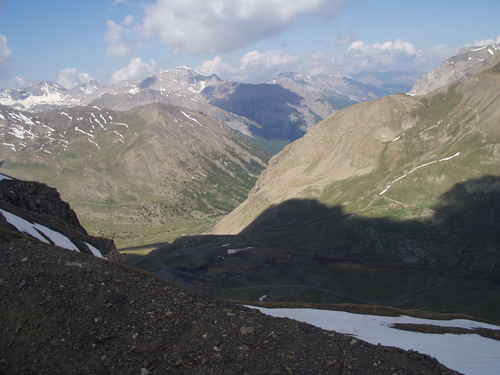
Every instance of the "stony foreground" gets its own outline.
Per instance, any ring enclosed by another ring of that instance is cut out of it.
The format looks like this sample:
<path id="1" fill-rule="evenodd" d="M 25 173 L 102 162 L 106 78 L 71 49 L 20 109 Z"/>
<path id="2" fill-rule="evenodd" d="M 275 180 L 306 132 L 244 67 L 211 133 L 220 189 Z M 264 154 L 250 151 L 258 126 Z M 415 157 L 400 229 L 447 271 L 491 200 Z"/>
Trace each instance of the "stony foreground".
<path id="1" fill-rule="evenodd" d="M 0 374 L 136 374 L 353 374 L 457 374 L 427 356 L 394 348 L 371 345 L 348 336 L 327 332 L 292 320 L 267 317 L 257 311 L 189 294 L 148 274 L 126 268 L 83 254 L 79 254 L 36 242 L 21 235 L 13 236 L 3 235 L 0 248 Z"/>

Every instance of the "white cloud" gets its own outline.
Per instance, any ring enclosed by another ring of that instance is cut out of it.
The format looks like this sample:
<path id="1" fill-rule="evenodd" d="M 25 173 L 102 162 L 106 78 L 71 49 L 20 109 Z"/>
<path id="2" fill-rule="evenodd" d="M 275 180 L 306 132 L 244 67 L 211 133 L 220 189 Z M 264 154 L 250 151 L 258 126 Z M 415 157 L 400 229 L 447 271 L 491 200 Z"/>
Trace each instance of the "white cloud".
<path id="1" fill-rule="evenodd" d="M 120 24 L 112 20 L 107 20 L 106 24 L 107 30 L 105 36 L 105 40 L 108 45 L 107 49 L 108 53 L 114 56 L 124 56 L 130 53 L 131 48 L 130 46 L 131 42 L 129 39 L 129 34 L 131 34 L 131 28 L 135 18 L 131 15 L 127 15 Z"/>
<path id="2" fill-rule="evenodd" d="M 224 61 L 223 58 L 218 55 L 212 59 L 204 61 L 196 70 L 204 74 L 214 74 L 218 75 L 222 77 L 229 77 L 236 73 L 237 73 L 238 68 Z"/>
<path id="3" fill-rule="evenodd" d="M 277 50 L 273 50 L 262 52 L 256 51 L 258 50 L 254 50 L 244 55 L 241 59 L 241 65 L 242 69 L 259 69 L 263 68 L 268 69 L 273 69 L 278 67 L 287 66 L 297 61 L 297 57 L 289 54 L 283 51 Z"/>
<path id="4" fill-rule="evenodd" d="M 111 80 L 112 83 L 116 83 L 127 80 L 139 80 L 145 78 L 150 75 L 154 74 L 158 69 L 157 63 L 153 59 L 149 63 L 143 62 L 141 58 L 137 57 L 130 60 L 129 64 L 113 73 Z"/>
<path id="5" fill-rule="evenodd" d="M 68 89 L 72 88 L 78 85 L 83 83 L 87 83 L 93 80 L 93 77 L 88 74 L 89 73 L 80 72 L 75 68 L 67 68 L 62 70 L 58 73 L 57 82 L 62 86 Z"/>
<path id="6" fill-rule="evenodd" d="M 255 41 L 260 40 L 283 31 L 299 17 L 308 14 L 333 14 L 344 0 L 192 0 L 157 0 L 154 4 L 146 8 L 146 13 L 143 25 L 143 30 L 146 36 L 158 35 L 164 42 L 178 50 L 194 53 L 221 53 L 236 49 Z"/>
<path id="7" fill-rule="evenodd" d="M 382 43 L 368 44 L 360 40 L 352 42 L 350 46 L 349 45 L 349 50 L 354 51 L 360 51 L 364 53 L 394 52 L 398 52 L 405 53 L 409 55 L 418 55 L 418 50 L 412 43 L 398 39 L 394 41 L 387 41 Z"/>
<path id="8" fill-rule="evenodd" d="M 8 40 L 6 36 L 1 34 L 0 35 L 0 63 L 4 62 L 5 61 L 11 56 L 12 52 L 10 48 L 8 46 Z"/>
<path id="9" fill-rule="evenodd" d="M 216 74 L 225 79 L 248 82 L 267 82 L 280 73 L 293 71 L 315 75 L 324 73 L 344 75 L 355 75 L 362 72 L 374 72 L 401 71 L 413 73 L 430 71 L 446 59 L 456 54 L 457 48 L 445 45 L 439 45 L 426 49 L 418 49 L 413 43 L 399 40 L 369 44 L 363 41 L 357 41 L 353 42 L 343 50 L 339 48 L 333 53 L 325 50 L 301 55 L 293 55 L 283 50 L 253 51 L 247 53 L 238 58 L 230 60 L 219 55 L 201 64 L 196 70 L 206 74 Z"/>
<path id="10" fill-rule="evenodd" d="M 210 60 L 205 61 L 197 70 L 205 74 L 216 74 L 222 77 L 228 78 L 233 80 L 249 82 L 263 82 L 268 80 L 278 73 L 295 70 L 296 64 L 299 60 L 298 56 L 291 55 L 284 51 L 280 50 L 273 50 L 263 51 L 253 50 L 244 55 L 236 62 L 231 63 L 223 60 L 219 55 Z"/>
<path id="11" fill-rule="evenodd" d="M 126 0 L 113 0 L 113 5 L 117 5 L 122 4 L 128 1 Z"/>
<path id="12" fill-rule="evenodd" d="M 494 44 L 500 44 L 500 35 L 495 38 L 486 39 L 478 41 L 475 42 L 468 46 L 484 46 Z"/>
<path id="13" fill-rule="evenodd" d="M 17 76 L 16 76 L 12 79 L 13 87 L 16 88 L 22 88 L 26 87 L 28 83 L 24 78 Z"/>

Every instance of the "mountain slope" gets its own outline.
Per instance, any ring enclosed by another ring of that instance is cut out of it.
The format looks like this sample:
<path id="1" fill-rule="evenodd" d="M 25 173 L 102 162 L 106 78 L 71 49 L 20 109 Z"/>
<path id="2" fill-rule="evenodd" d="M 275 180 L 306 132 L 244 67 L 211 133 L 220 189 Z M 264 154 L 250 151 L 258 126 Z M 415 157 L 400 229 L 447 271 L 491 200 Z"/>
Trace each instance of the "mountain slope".
<path id="1" fill-rule="evenodd" d="M 66 202 L 62 201 L 56 190 L 38 182 L 22 181 L 0 174 L 0 236 L 3 242 L 16 238 L 22 238 L 27 235 L 44 243 L 54 245 L 72 251 L 80 252 L 120 262 L 120 257 L 112 241 L 91 236 L 87 232 L 81 225 L 75 213 Z"/>
<path id="2" fill-rule="evenodd" d="M 79 107 L 33 114 L 16 111 L 8 107 L 2 107 L 0 150 L 0 158 L 4 160 L 3 166 L 8 173 L 23 178 L 40 180 L 56 186 L 75 209 L 89 230 L 120 239 L 127 237 L 140 241 L 137 237 L 140 232 L 171 230 L 186 227 L 226 213 L 245 197 L 265 163 L 266 155 L 245 137 L 203 114 L 178 107 L 156 104 L 124 112 L 115 112 L 96 107 Z"/>
<path id="3" fill-rule="evenodd" d="M 447 60 L 440 66 L 417 81 L 410 92 L 411 95 L 423 95 L 442 87 L 446 86 L 466 77 L 476 74 L 485 69 L 490 68 L 500 61 L 500 45 L 490 45 L 470 47 L 462 49 L 459 54 Z"/>
<path id="4" fill-rule="evenodd" d="M 0 372 L 7 374 L 168 374 L 270 374 L 298 373 L 303 374 L 345 374 L 347 367 L 352 374 L 421 374 L 450 375 L 459 373 L 446 368 L 430 357 L 416 353 L 394 348 L 372 345 L 332 331 L 328 332 L 296 321 L 268 317 L 255 310 L 190 294 L 144 273 L 26 239 L 0 242 L 0 308 L 2 312 L 0 346 Z"/>
<path id="5" fill-rule="evenodd" d="M 500 100 L 499 96 L 500 74 L 492 69 L 427 96 L 418 98 L 403 95 L 387 97 L 372 103 L 359 104 L 337 113 L 313 129 L 307 136 L 291 145 L 271 160 L 270 164 L 257 183 L 248 200 L 217 226 L 223 233 L 237 233 L 245 227 L 261 212 L 271 204 L 277 204 L 291 198 L 318 198 L 327 204 L 342 204 L 348 211 L 380 214 L 388 211 L 395 204 L 392 199 L 407 207 L 404 216 L 424 215 L 426 210 L 412 211 L 411 207 L 423 204 L 429 209 L 439 196 L 458 182 L 491 174 L 495 175 L 498 161 L 496 151 L 499 134 L 497 126 L 500 116 Z M 427 189 L 417 189 L 423 183 Z"/>
<path id="6" fill-rule="evenodd" d="M 372 103 L 358 104 L 336 113 L 273 158 L 244 203 L 218 223 L 214 235 L 184 238 L 138 261 L 137 265 L 168 279 L 183 280 L 228 298 L 257 300 L 265 294 L 271 301 L 294 301 L 379 304 L 447 312 L 461 312 L 497 320 L 500 313 L 496 300 L 500 289 L 500 242 L 498 235 L 500 220 L 500 156 L 498 152 L 500 141 L 500 65 L 423 97 L 402 95 L 387 97 Z"/>

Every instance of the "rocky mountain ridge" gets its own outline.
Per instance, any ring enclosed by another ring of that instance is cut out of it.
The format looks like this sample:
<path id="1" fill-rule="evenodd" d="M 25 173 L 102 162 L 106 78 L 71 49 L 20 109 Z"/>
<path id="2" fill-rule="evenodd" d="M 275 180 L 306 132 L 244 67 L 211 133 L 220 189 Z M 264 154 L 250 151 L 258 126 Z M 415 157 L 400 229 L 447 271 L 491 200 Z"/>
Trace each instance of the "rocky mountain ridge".
<path id="1" fill-rule="evenodd" d="M 412 95 L 423 95 L 439 88 L 444 87 L 466 77 L 474 75 L 485 69 L 490 68 L 500 61 L 500 44 L 493 44 L 491 45 L 486 45 L 463 48 L 457 55 L 448 59 L 440 66 L 417 81 L 412 89 L 409 93 Z"/>
<path id="2" fill-rule="evenodd" d="M 138 106 L 159 102 L 188 108 L 197 111 L 202 111 L 219 120 L 224 121 L 231 127 L 248 135 L 257 135 L 273 139 L 292 140 L 301 136 L 312 126 L 336 110 L 357 102 L 377 98 L 391 92 L 384 89 L 357 82 L 352 79 L 333 75 L 307 76 L 292 73 L 280 75 L 269 84 L 247 84 L 236 82 L 225 81 L 214 75 L 205 75 L 187 67 L 178 67 L 174 69 L 164 70 L 141 81 L 123 81 L 110 86 L 105 86 L 93 81 L 68 89 L 51 82 L 41 82 L 23 89 L 8 89 L 0 90 L 0 105 L 10 106 L 19 110 L 40 112 L 52 109 L 62 109 L 66 107 L 96 105 L 112 110 L 128 110 Z M 274 113 L 274 119 L 269 119 L 260 113 Z"/>
<path id="3" fill-rule="evenodd" d="M 357 104 L 338 112 L 312 129 L 273 158 L 251 191 L 247 200 L 217 224 L 214 235 L 183 238 L 137 261 L 137 265 L 168 279 L 180 280 L 229 298 L 256 300 L 265 295 L 276 301 L 295 301 L 380 304 L 409 308 L 462 312 L 497 320 L 500 313 L 494 302 L 500 286 L 500 256 L 497 230 L 500 216 L 499 179 L 500 63 L 491 68 L 423 96 L 394 95 L 369 103 Z"/>
<path id="4" fill-rule="evenodd" d="M 60 247 L 72 251 L 80 252 L 115 261 L 121 261 L 121 257 L 115 247 L 113 241 L 102 238 L 90 236 L 80 223 L 75 213 L 67 203 L 61 200 L 59 194 L 56 190 L 38 182 L 24 181 L 0 174 L 0 224 L 2 240 L 7 241 L 13 238 L 21 238 L 26 235 L 43 243 Z"/>
<path id="5" fill-rule="evenodd" d="M 74 107 L 35 113 L 22 112 L 8 107 L 0 107 L 0 156 L 6 172 L 20 178 L 42 181 L 56 186 L 76 210 L 86 226 L 93 232 L 105 230 L 101 235 L 131 238 L 141 232 L 182 222 L 182 227 L 187 227 L 227 212 L 243 199 L 270 156 L 249 139 L 203 113 L 164 104 L 153 104 L 128 111 L 110 111 L 98 106 Z"/>

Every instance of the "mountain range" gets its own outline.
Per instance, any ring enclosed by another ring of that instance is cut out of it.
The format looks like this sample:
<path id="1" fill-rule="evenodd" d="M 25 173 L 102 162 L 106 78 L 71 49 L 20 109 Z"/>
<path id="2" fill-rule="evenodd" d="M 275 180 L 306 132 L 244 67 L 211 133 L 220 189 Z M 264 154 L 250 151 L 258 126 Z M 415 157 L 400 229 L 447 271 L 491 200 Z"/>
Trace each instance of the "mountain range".
<path id="1" fill-rule="evenodd" d="M 11 106 L 19 110 L 37 112 L 64 107 L 95 105 L 112 110 L 128 110 L 138 106 L 159 102 L 184 107 L 198 111 L 202 111 L 247 135 L 291 141 L 300 137 L 312 126 L 336 110 L 357 102 L 374 99 L 392 93 L 393 89 L 385 87 L 383 82 L 376 81 L 372 84 L 358 82 L 351 78 L 333 75 L 308 75 L 293 73 L 281 74 L 269 83 L 254 84 L 225 81 L 214 75 L 205 75 L 187 67 L 180 67 L 162 71 L 143 80 L 124 81 L 108 86 L 92 81 L 67 89 L 54 82 L 43 81 L 22 89 L 0 89 L 0 105 Z"/>
<path id="2" fill-rule="evenodd" d="M 22 112 L 6 106 L 0 106 L 0 157 L 4 171 L 19 178 L 42 181 L 56 186 L 81 216 L 83 222 L 92 232 L 120 239 L 128 238 L 138 243 L 143 235 L 194 226 L 228 212 L 244 199 L 269 157 L 254 141 L 202 113 L 166 104 L 151 104 L 126 111 L 110 111 L 97 106 L 73 107 L 36 113 Z"/>
<path id="3" fill-rule="evenodd" d="M 378 304 L 443 311 L 459 311 L 496 320 L 500 313 L 496 302 L 500 286 L 500 244 L 497 236 L 499 221 L 499 122 L 500 55 L 490 54 L 487 68 L 423 95 L 398 95 L 386 97 L 373 102 L 357 104 L 337 112 L 313 128 L 302 138 L 285 147 L 279 154 L 273 157 L 244 202 L 215 226 L 215 235 L 183 238 L 142 258 L 134 260 L 135 264 L 159 275 L 228 298 L 257 300 L 263 296 L 272 301 L 344 302 Z"/>

